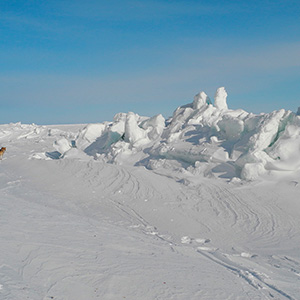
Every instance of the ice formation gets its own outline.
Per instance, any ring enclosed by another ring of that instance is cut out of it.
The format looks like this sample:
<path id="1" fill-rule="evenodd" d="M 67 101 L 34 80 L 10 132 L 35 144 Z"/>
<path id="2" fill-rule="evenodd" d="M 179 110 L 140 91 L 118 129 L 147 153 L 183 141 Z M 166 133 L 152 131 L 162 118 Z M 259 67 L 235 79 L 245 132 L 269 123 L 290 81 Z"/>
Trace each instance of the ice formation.
<path id="1" fill-rule="evenodd" d="M 220 110 L 224 109 L 228 109 L 226 100 L 227 98 L 227 93 L 224 87 L 221 87 L 217 89 L 215 96 L 215 101 L 214 103 L 216 108 L 220 109 Z"/>
<path id="2" fill-rule="evenodd" d="M 254 180 L 264 175 L 281 171 L 296 171 L 300 169 L 300 122 L 299 109 L 297 114 L 282 109 L 274 112 L 256 115 L 240 109 L 236 110 L 227 109 L 227 92 L 223 86 L 216 91 L 214 105 L 205 93 L 201 92 L 195 96 L 193 102 L 177 108 L 174 112 L 172 117 L 167 120 L 161 115 L 150 117 L 142 117 L 131 112 L 127 113 L 119 113 L 115 116 L 113 121 L 99 124 L 89 124 L 83 130 L 79 132 L 73 143 L 77 149 L 95 157 L 115 163 L 129 163 L 135 165 L 143 165 L 149 169 L 178 168 L 178 165 L 183 170 L 192 174 L 230 178 L 238 177 L 245 180 Z M 62 155 L 74 148 L 71 142 L 63 138 L 55 143 L 55 147 Z"/>

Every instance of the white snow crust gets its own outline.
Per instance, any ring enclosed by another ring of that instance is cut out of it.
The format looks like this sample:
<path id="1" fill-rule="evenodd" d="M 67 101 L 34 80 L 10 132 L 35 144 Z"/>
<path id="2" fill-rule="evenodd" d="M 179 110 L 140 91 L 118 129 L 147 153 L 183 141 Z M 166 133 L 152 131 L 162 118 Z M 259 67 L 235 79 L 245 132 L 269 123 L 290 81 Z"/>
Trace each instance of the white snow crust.
<path id="1" fill-rule="evenodd" d="M 40 126 L 17 123 L 0 125 L 0 146 L 7 148 L 0 165 L 0 300 L 36 300 L 129 299 L 134 300 L 171 299 L 175 300 L 224 299 L 299 299 L 300 271 L 300 114 L 282 110 L 257 115 L 241 110 L 228 110 L 226 89 L 219 88 L 213 104 L 204 92 L 197 93 L 192 102 L 177 108 L 171 118 L 165 119 L 161 114 L 151 117 L 140 116 L 132 112 L 117 114 L 112 121 L 97 124 Z"/>

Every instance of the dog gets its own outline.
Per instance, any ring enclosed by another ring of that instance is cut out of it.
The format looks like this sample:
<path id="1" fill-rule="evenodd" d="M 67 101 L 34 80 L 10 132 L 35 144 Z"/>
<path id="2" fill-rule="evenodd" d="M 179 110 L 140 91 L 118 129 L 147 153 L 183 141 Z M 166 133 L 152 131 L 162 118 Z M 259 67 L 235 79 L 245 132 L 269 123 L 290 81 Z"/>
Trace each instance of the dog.
<path id="1" fill-rule="evenodd" d="M 6 147 L 2 147 L 0 150 L 0 160 L 2 160 L 2 158 L 6 150 Z"/>

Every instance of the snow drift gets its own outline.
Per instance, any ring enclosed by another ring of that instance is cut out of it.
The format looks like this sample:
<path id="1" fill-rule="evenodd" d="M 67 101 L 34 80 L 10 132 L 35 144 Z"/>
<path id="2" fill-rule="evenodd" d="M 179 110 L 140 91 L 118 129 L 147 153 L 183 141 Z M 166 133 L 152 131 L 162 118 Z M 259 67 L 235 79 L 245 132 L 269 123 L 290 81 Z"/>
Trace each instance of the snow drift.
<path id="1" fill-rule="evenodd" d="M 73 141 L 69 141 L 65 138 L 55 142 L 54 147 L 64 158 L 68 151 L 75 147 L 79 150 L 98 159 L 104 159 L 109 162 L 121 164 L 128 163 L 135 165 L 143 165 L 149 169 L 155 169 L 164 168 L 169 165 L 167 161 L 176 161 L 175 165 L 192 174 L 201 174 L 205 176 L 232 178 L 236 177 L 246 180 L 254 180 L 263 175 L 274 173 L 300 170 L 300 116 L 290 111 L 282 110 L 256 115 L 240 109 L 236 110 L 227 109 L 227 92 L 223 86 L 216 91 L 214 105 L 204 91 L 196 95 L 193 102 L 177 108 L 172 117 L 166 120 L 161 114 L 151 117 L 142 117 L 132 112 L 126 113 L 118 113 L 112 122 L 106 122 L 99 124 L 90 124 L 80 131 Z"/>

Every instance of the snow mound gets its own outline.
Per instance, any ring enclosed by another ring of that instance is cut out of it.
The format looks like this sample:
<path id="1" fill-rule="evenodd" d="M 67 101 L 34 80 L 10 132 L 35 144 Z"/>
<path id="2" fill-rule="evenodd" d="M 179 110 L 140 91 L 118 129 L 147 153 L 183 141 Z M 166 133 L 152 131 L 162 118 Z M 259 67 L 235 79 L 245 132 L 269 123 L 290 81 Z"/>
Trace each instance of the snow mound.
<path id="1" fill-rule="evenodd" d="M 88 125 L 80 131 L 73 142 L 64 137 L 54 143 L 55 149 L 63 155 L 75 147 L 96 159 L 100 158 L 112 163 L 137 165 L 161 171 L 167 166 L 181 172 L 187 172 L 192 176 L 198 175 L 231 179 L 238 178 L 245 180 L 255 180 L 263 176 L 283 172 L 292 172 L 300 170 L 300 120 L 299 111 L 295 113 L 283 109 L 269 113 L 256 115 L 240 109 L 236 110 L 227 109 L 227 92 L 223 86 L 216 91 L 214 105 L 208 96 L 202 91 L 194 97 L 193 102 L 177 108 L 174 112 L 172 117 L 167 120 L 160 114 L 153 117 L 143 117 L 132 112 L 126 113 L 118 113 L 111 122 Z"/>

